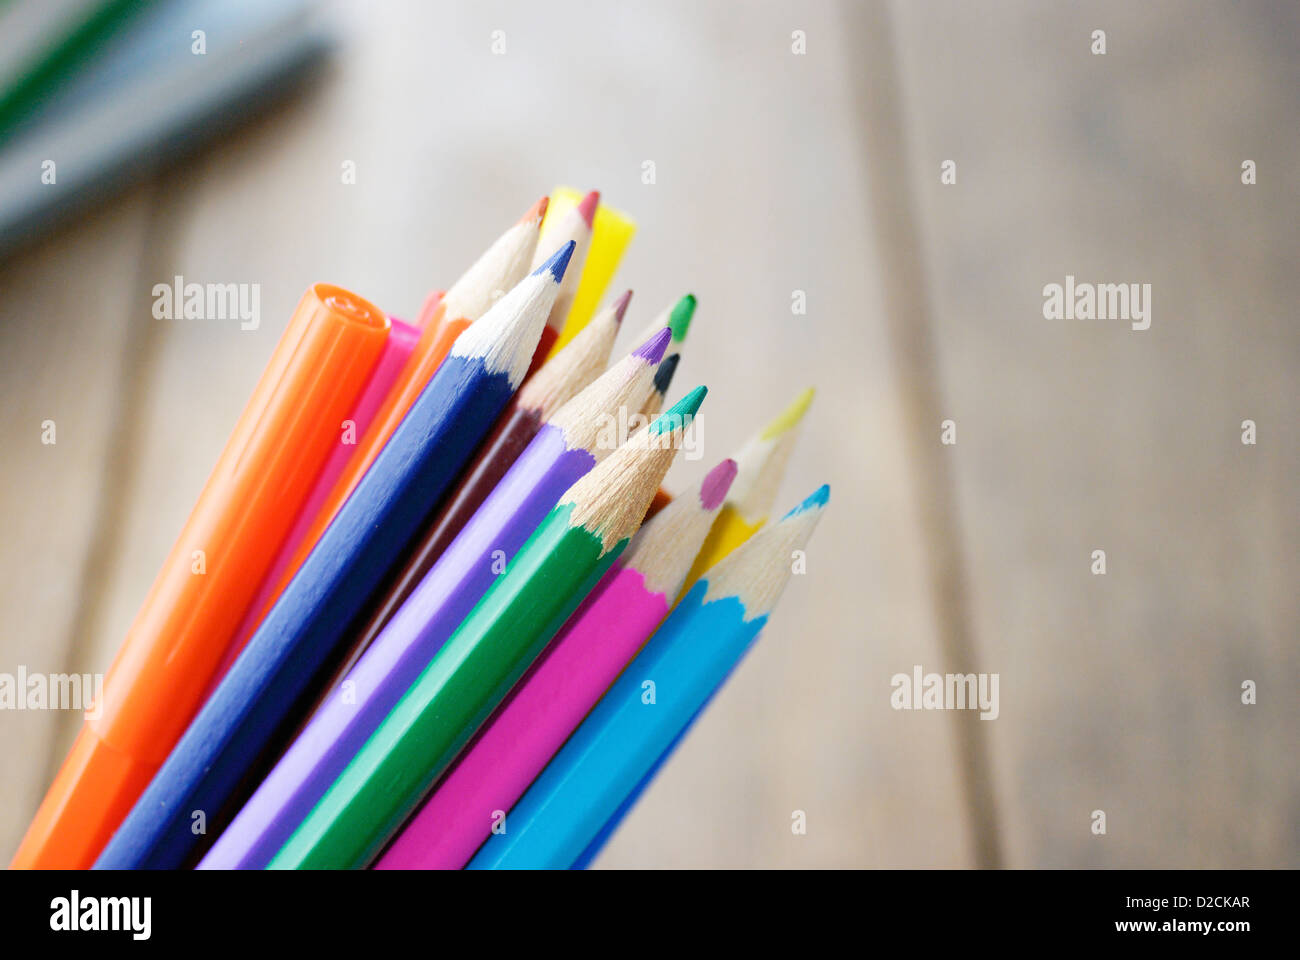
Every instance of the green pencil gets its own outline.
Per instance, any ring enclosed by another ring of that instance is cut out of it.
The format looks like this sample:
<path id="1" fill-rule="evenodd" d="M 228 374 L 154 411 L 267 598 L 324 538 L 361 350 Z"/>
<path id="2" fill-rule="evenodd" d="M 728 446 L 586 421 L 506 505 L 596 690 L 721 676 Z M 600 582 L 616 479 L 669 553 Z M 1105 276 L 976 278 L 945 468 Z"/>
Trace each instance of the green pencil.
<path id="1" fill-rule="evenodd" d="M 697 411 L 707 390 L 700 386 L 633 437 L 569 489 L 493 585 L 269 864 L 270 869 L 337 869 L 361 867 L 371 860 L 485 721 L 625 547 L 639 525 L 678 448 L 681 431 Z"/>

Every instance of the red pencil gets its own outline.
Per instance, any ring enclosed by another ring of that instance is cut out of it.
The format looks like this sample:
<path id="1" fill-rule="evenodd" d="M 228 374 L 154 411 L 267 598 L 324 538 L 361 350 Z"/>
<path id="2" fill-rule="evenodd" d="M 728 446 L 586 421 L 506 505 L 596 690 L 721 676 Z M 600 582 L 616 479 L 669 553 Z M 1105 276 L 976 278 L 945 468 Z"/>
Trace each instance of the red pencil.
<path id="1" fill-rule="evenodd" d="M 579 284 L 591 237 L 593 222 L 600 198 L 599 191 L 590 191 L 575 208 L 570 211 L 554 230 L 547 232 L 545 245 L 539 244 L 534 259 L 535 265 L 542 263 L 558 249 L 570 241 L 576 244 L 560 293 L 549 316 L 530 369 L 530 374 L 539 369 L 549 355 L 569 314 Z"/>

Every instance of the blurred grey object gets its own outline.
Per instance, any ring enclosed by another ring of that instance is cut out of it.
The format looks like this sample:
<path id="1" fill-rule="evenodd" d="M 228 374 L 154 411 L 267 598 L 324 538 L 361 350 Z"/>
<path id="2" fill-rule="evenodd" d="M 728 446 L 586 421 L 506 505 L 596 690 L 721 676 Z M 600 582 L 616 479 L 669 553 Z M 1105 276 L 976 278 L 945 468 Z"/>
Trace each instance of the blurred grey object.
<path id="1" fill-rule="evenodd" d="M 316 0 L 158 0 L 145 4 L 99 4 L 120 20 L 80 44 L 85 53 L 21 107 L 21 116 L 11 128 L 0 132 L 0 257 L 105 196 L 226 134 L 241 122 L 288 95 L 317 70 L 333 45 L 331 35 L 315 15 Z M 96 12 L 93 4 L 71 1 L 19 0 L 0 11 L 0 90 L 12 86 L 18 73 L 40 74 L 42 66 L 28 62 L 44 48 L 58 54 L 63 34 Z M 43 178 L 47 161 L 54 162 L 52 183 Z"/>

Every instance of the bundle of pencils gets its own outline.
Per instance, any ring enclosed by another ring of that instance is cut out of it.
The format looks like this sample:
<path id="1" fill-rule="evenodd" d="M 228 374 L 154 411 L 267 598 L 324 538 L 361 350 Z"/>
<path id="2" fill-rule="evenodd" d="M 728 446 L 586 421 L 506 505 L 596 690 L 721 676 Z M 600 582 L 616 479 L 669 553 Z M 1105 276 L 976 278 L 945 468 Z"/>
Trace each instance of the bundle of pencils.
<path id="1" fill-rule="evenodd" d="M 689 293 L 657 315 L 622 359 L 608 363 L 632 297 L 630 290 L 597 310 L 636 226 L 596 194 L 561 188 L 536 203 L 448 289 L 430 295 L 409 325 L 337 286 L 318 284 L 306 294 L 108 673 L 103 692 L 14 857 L 14 867 L 251 869 L 348 868 L 576 867 L 589 863 L 765 625 L 829 496 L 824 487 L 776 524 L 767 525 L 810 391 L 681 497 L 670 498 L 661 481 L 694 430 L 706 387 L 666 402 L 697 302 Z M 658 711 L 638 711 L 643 682 L 658 684 Z"/>

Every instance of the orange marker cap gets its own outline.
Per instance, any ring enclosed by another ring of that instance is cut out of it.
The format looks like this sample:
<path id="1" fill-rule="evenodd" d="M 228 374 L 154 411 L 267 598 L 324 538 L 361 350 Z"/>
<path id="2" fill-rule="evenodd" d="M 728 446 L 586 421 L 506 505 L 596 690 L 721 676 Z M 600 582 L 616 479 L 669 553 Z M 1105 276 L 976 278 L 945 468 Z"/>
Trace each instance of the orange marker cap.
<path id="1" fill-rule="evenodd" d="M 340 427 L 364 386 L 388 336 L 389 320 L 377 307 L 339 287 L 317 283 L 302 298 L 181 533 L 158 574 L 107 675 L 100 700 L 86 716 L 86 725 L 46 796 L 13 861 L 13 866 L 88 868 L 196 714 L 209 683 L 324 462 L 337 443 Z"/>

